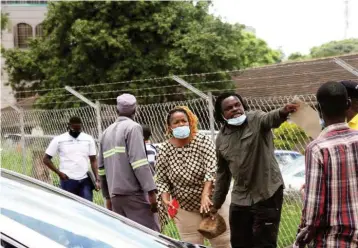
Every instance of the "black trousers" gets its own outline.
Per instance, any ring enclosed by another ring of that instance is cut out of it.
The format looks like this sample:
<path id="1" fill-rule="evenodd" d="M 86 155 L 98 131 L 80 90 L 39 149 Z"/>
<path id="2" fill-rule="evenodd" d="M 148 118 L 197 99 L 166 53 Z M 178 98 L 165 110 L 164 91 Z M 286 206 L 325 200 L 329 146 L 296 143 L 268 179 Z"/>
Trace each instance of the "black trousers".
<path id="1" fill-rule="evenodd" d="M 231 244 L 232 248 L 277 248 L 277 240 L 281 215 L 281 211 L 283 202 L 283 187 L 280 187 L 271 198 L 257 203 L 251 206 L 240 206 L 231 204 L 230 209 L 230 215 L 229 217 L 231 233 Z"/>

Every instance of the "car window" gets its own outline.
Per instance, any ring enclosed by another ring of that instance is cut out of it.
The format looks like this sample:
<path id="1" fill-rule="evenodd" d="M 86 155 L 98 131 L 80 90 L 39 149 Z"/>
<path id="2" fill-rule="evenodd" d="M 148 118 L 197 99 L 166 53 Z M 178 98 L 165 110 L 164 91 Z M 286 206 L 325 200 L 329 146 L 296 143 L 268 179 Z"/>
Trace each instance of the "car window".
<path id="1" fill-rule="evenodd" d="M 137 247 L 167 247 L 161 240 L 140 230 L 126 224 L 122 221 L 100 212 L 71 199 L 47 192 L 37 188 L 32 188 L 17 182 L 14 182 L 5 178 L 1 178 L 1 198 L 7 200 L 0 200 L 1 214 L 15 221 L 24 225 L 33 230 L 66 247 L 75 248 L 84 248 Z"/>

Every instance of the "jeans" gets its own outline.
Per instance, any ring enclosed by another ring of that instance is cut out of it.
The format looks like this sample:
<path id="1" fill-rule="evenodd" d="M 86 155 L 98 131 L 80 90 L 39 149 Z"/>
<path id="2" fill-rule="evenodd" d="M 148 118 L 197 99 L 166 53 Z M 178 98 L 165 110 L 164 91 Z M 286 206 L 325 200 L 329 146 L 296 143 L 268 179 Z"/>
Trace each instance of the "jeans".
<path id="1" fill-rule="evenodd" d="M 277 247 L 277 242 L 283 199 L 283 187 L 280 187 L 271 198 L 257 203 L 251 206 L 246 206 L 230 205 L 230 214 L 229 218 L 231 233 L 231 244 L 232 248 L 273 248 Z"/>
<path id="2" fill-rule="evenodd" d="M 81 197 L 90 201 L 93 201 L 93 186 L 90 178 L 88 177 L 80 180 L 69 179 L 67 180 L 61 180 L 60 184 L 62 189 Z"/>

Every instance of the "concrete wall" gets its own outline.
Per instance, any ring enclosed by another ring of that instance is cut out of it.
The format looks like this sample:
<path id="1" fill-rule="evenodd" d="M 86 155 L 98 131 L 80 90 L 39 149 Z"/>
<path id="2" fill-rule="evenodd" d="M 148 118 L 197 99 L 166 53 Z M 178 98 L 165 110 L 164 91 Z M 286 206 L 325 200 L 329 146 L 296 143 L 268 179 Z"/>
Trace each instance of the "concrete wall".
<path id="1" fill-rule="evenodd" d="M 26 23 L 32 26 L 33 34 L 35 37 L 36 31 L 35 33 L 36 26 L 42 22 L 45 18 L 47 11 L 47 4 L 10 4 L 2 3 L 1 11 L 8 14 L 9 22 L 7 29 L 2 32 L 1 40 L 2 46 L 6 49 L 10 49 L 15 47 L 15 37 L 17 24 L 22 23 Z M 4 69 L 5 62 L 4 58 L 1 58 L 1 109 L 7 106 L 16 102 L 11 92 L 11 87 L 5 85 L 8 81 L 8 77 Z"/>

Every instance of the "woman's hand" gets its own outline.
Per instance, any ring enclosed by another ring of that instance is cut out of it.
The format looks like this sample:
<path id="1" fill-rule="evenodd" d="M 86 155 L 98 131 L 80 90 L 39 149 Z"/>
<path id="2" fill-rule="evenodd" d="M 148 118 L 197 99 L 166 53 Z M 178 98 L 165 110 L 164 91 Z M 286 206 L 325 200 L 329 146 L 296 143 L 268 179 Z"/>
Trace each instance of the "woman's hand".
<path id="1" fill-rule="evenodd" d="M 209 213 L 210 211 L 210 209 L 213 204 L 211 200 L 209 195 L 208 194 L 204 194 L 203 196 L 202 194 L 201 200 L 200 213 Z"/>
<path id="2" fill-rule="evenodd" d="M 162 199 L 163 204 L 167 207 L 166 208 L 172 207 L 173 209 L 173 206 L 170 200 L 164 199 Z"/>

